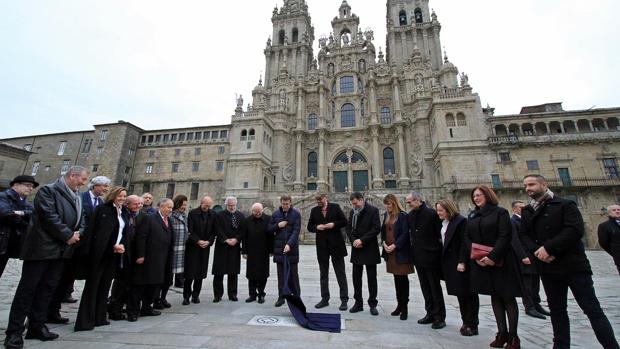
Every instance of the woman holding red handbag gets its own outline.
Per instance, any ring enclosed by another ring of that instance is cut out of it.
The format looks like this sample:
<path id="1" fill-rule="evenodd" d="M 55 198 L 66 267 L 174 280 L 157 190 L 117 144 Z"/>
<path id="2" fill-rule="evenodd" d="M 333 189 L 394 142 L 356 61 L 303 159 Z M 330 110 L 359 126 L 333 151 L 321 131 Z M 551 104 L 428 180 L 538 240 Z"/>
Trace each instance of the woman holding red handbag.
<path id="1" fill-rule="evenodd" d="M 467 245 L 474 254 L 474 259 L 469 261 L 471 287 L 472 291 L 479 294 L 491 296 L 492 305 L 498 329 L 496 337 L 490 346 L 496 348 L 506 347 L 511 349 L 520 348 L 520 341 L 517 334 L 518 318 L 518 309 L 516 298 L 521 296 L 520 275 L 514 252 L 511 246 L 512 228 L 508 211 L 498 205 L 498 198 L 491 188 L 483 185 L 479 185 L 471 191 L 471 199 L 476 208 L 469 216 L 465 237 Z M 491 248 L 488 254 L 476 254 L 486 246 Z M 476 246 L 471 250 L 472 243 L 484 246 Z"/>

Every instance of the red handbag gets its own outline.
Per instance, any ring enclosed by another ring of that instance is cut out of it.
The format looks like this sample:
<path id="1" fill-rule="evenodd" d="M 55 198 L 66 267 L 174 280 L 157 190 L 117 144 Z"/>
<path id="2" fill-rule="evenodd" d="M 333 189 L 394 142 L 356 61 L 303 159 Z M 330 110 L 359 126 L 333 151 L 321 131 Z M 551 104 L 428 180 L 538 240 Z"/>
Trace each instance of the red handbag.
<path id="1" fill-rule="evenodd" d="M 489 253 L 493 250 L 493 247 L 475 243 L 472 243 L 470 257 L 470 259 L 475 260 L 479 260 L 485 257 L 488 257 Z M 500 262 L 496 262 L 495 266 L 500 267 L 503 265 L 503 261 L 498 261 Z"/>

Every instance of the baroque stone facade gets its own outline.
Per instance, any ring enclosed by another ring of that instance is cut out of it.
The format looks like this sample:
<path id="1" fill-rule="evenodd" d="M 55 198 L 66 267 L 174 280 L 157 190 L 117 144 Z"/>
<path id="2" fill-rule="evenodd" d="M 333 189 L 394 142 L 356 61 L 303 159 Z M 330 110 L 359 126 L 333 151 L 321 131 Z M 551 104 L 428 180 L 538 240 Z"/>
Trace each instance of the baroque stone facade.
<path id="1" fill-rule="evenodd" d="M 201 196 L 208 194 L 220 200 L 229 195 L 238 196 L 242 209 L 248 210 L 252 202 L 261 201 L 270 209 L 276 208 L 281 193 L 290 193 L 304 217 L 314 205 L 314 193 L 325 190 L 348 211 L 348 192 L 361 190 L 379 207 L 384 194 L 394 193 L 403 198 L 411 190 L 420 191 L 430 203 L 442 197 L 455 199 L 464 215 L 473 208 L 469 198 L 470 190 L 479 182 L 496 188 L 503 206 L 508 207 L 513 199 L 527 200 L 521 184 L 522 177 L 529 172 L 541 173 L 550 179 L 551 189 L 578 202 L 587 224 L 586 244 L 596 247 L 595 226 L 604 219 L 604 207 L 619 200 L 620 186 L 618 178 L 619 128 L 620 108 L 563 111 L 560 102 L 524 108 L 518 115 L 494 115 L 492 107 L 483 108 L 466 75 L 458 70 L 441 51 L 440 25 L 427 0 L 387 0 L 386 53 L 376 49 L 373 30 L 361 30 L 360 20 L 344 0 L 331 22 L 332 34 L 318 39 L 318 53 L 314 53 L 315 34 L 308 8 L 304 0 L 285 0 L 283 6 L 272 11 L 273 30 L 264 48 L 265 76 L 253 90 L 251 100 L 246 107 L 240 95 L 230 125 L 147 131 L 126 122 L 98 125 L 91 131 L 13 138 L 5 141 L 33 151 L 23 173 L 34 173 L 42 183 L 53 181 L 67 164 L 84 164 L 96 174 L 104 174 L 136 193 L 149 191 L 159 198 L 182 193 L 190 197 L 190 206 L 196 206 Z"/>

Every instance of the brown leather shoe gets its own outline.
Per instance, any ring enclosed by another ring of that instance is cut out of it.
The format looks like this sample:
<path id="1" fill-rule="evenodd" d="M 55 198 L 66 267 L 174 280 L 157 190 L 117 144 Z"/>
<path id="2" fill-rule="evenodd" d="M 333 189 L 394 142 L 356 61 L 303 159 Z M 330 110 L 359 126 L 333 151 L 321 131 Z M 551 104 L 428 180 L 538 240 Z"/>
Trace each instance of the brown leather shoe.
<path id="1" fill-rule="evenodd" d="M 508 343 L 505 348 L 508 349 L 520 349 L 520 340 L 518 336 L 514 336 Z"/>
<path id="2" fill-rule="evenodd" d="M 497 333 L 494 341 L 489 344 L 491 346 L 489 347 L 498 348 L 503 348 L 504 346 L 508 341 L 508 335 L 505 333 Z"/>

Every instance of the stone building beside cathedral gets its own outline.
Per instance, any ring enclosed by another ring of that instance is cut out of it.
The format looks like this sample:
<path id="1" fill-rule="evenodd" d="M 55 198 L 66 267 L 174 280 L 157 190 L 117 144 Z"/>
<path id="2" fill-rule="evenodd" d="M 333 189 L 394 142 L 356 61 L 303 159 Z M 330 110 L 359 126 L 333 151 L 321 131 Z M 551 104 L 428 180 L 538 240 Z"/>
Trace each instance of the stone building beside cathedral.
<path id="1" fill-rule="evenodd" d="M 505 208 L 515 199 L 528 199 L 522 188 L 522 177 L 528 173 L 540 173 L 549 179 L 551 187 L 558 195 L 576 200 L 587 222 L 587 246 L 596 247 L 596 226 L 605 219 L 605 207 L 620 200 L 618 161 L 620 150 L 620 108 L 563 111 L 561 102 L 523 108 L 517 115 L 495 115 L 492 107 L 483 108 L 466 75 L 458 71 L 441 49 L 439 20 L 429 7 L 429 0 L 388 0 L 385 52 L 380 51 L 372 30 L 362 31 L 359 19 L 345 0 L 332 20 L 332 34 L 318 40 L 318 52 L 314 51 L 315 34 L 308 7 L 304 0 L 285 0 L 282 7 L 274 9 L 272 15 L 273 30 L 264 48 L 265 76 L 253 90 L 251 102 L 245 107 L 241 97 L 228 125 L 158 130 L 145 130 L 125 121 L 94 126 L 94 130 L 22 137 L 1 140 L 31 152 L 19 173 L 32 174 L 42 183 L 51 182 L 71 164 L 85 165 L 96 175 L 106 175 L 136 194 L 149 191 L 159 198 L 182 193 L 189 197 L 191 206 L 196 206 L 202 195 L 208 194 L 218 199 L 231 195 L 238 196 L 242 209 L 248 210 L 252 202 L 261 201 L 269 208 L 275 208 L 282 193 L 292 194 L 295 205 L 305 217 L 313 206 L 316 191 L 329 192 L 332 200 L 348 208 L 348 192 L 363 191 L 372 202 L 379 206 L 385 193 L 394 193 L 401 197 L 413 190 L 420 191 L 430 203 L 442 197 L 454 199 L 464 215 L 473 207 L 469 198 L 471 188 L 480 183 L 495 187 Z M 0 177 L 12 176 L 0 167 Z M 5 154 L 0 143 L 0 159 Z"/>

